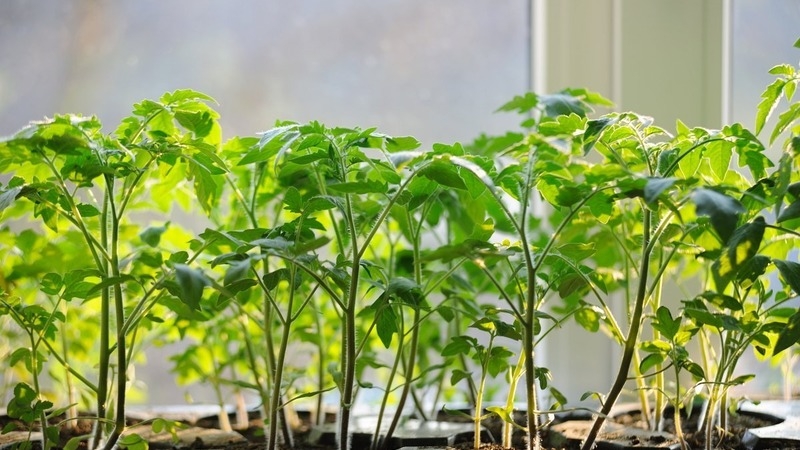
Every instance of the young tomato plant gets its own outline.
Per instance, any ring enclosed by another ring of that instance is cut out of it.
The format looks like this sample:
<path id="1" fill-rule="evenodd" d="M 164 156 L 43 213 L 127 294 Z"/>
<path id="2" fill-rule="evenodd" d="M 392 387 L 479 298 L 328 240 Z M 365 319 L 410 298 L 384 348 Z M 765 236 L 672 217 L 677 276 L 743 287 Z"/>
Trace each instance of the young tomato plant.
<path id="1" fill-rule="evenodd" d="M 159 242 L 159 231 L 142 232 L 141 239 L 132 239 L 141 226 L 129 218 L 132 212 L 160 206 L 162 210 L 171 207 L 171 201 L 146 196 L 146 186 L 155 191 L 159 188 L 179 192 L 186 181 L 192 184 L 200 206 L 207 211 L 211 209 L 217 186 L 208 174 L 224 172 L 224 164 L 215 156 L 219 135 L 216 114 L 207 104 L 210 98 L 197 92 L 185 90 L 166 94 L 157 102 L 147 100 L 136 105 L 132 116 L 126 118 L 112 136 L 103 134 L 98 119 L 68 115 L 33 123 L 10 137 L 0 140 L 1 172 L 15 175 L 1 191 L 3 209 L 15 201 L 30 201 L 33 215 L 56 237 L 70 227 L 80 236 L 79 249 L 90 257 L 74 271 L 42 279 L 41 294 L 60 297 L 98 298 L 100 326 L 96 381 L 88 384 L 88 376 L 82 379 L 95 398 L 98 423 L 90 442 L 91 447 L 113 448 L 125 427 L 125 407 L 128 384 L 127 373 L 139 328 L 163 293 L 164 282 L 176 271 L 180 274 L 190 256 L 183 251 L 171 261 L 164 261 L 162 253 L 146 251 L 148 243 Z M 188 303 L 194 300 L 192 293 L 184 290 L 180 293 Z M 105 422 L 108 412 L 113 412 L 110 429 Z M 112 366 L 117 369 L 112 381 Z"/>
<path id="2" fill-rule="evenodd" d="M 407 186 L 425 164 L 416 154 L 400 154 L 419 145 L 412 138 L 392 138 L 367 130 L 330 128 L 318 123 L 305 124 L 279 123 L 277 127 L 264 133 L 258 143 L 251 143 L 236 165 L 253 167 L 249 190 L 241 189 L 236 182 L 229 183 L 250 220 L 247 240 L 226 231 L 206 232 L 204 240 L 217 239 L 225 241 L 233 251 L 219 256 L 212 263 L 228 265 L 222 289 L 236 282 L 251 280 L 250 285 L 260 287 L 263 297 L 265 334 L 269 337 L 276 322 L 280 331 L 276 354 L 269 358 L 272 390 L 268 415 L 274 417 L 283 404 L 283 367 L 295 322 L 308 323 L 301 319 L 306 308 L 326 304 L 334 304 L 339 319 L 340 365 L 331 373 L 340 393 L 338 446 L 348 449 L 350 416 L 355 399 L 359 372 L 370 357 L 373 329 L 385 344 L 400 330 L 397 326 L 403 314 L 396 307 L 412 305 L 411 337 L 406 376 L 412 378 L 419 316 L 423 304 L 419 286 L 413 279 L 396 276 L 380 254 L 387 248 L 381 231 L 387 224 L 394 208 L 408 201 Z M 258 201 L 271 198 L 276 200 L 266 209 L 273 212 L 274 222 L 265 226 L 254 217 L 261 206 Z M 382 292 L 372 304 L 367 301 L 376 287 Z M 401 392 L 401 405 L 409 394 L 409 387 Z M 270 419 L 271 437 L 279 421 Z M 257 277 L 253 277 L 255 264 L 262 265 Z M 270 438 L 270 448 L 278 443 Z M 359 329 L 364 330 L 361 337 L 356 336 Z M 260 190 L 262 184 L 269 187 L 266 191 Z"/>
<path id="3" fill-rule="evenodd" d="M 510 357 L 514 356 L 514 352 L 503 346 L 494 344 L 497 337 L 505 337 L 516 341 L 520 340 L 520 333 L 511 325 L 503 321 L 500 310 L 488 306 L 483 308 L 483 315 L 468 327 L 488 334 L 488 339 L 484 340 L 468 335 L 456 336 L 442 351 L 442 356 L 468 355 L 477 365 L 477 377 L 473 378 L 473 374 L 462 370 L 454 370 L 450 382 L 455 385 L 463 379 L 472 378 L 470 385 L 475 387 L 474 397 L 476 401 L 471 419 L 474 425 L 473 449 L 478 450 L 481 444 L 482 427 L 481 421 L 490 415 L 485 415 L 482 403 L 486 389 L 486 383 L 489 377 L 494 378 L 508 370 Z"/>
<path id="4" fill-rule="evenodd" d="M 454 171 L 471 185 L 478 181 L 482 186 L 483 210 L 492 220 L 497 231 L 512 233 L 521 259 L 519 267 L 514 267 L 512 273 L 519 273 L 517 283 L 509 289 L 498 286 L 520 326 L 522 345 L 524 383 L 526 392 L 528 443 L 529 448 L 541 448 L 536 381 L 544 372 L 535 365 L 535 344 L 541 328 L 539 324 L 542 293 L 538 283 L 549 258 L 562 238 L 562 233 L 582 209 L 593 200 L 603 203 L 601 192 L 584 192 L 585 196 L 569 203 L 554 230 L 549 234 L 541 233 L 540 221 L 534 210 L 538 190 L 547 198 L 542 188 L 543 183 L 551 183 L 558 192 L 557 180 L 570 173 L 571 155 L 580 148 L 572 145 L 571 133 L 584 125 L 592 104 L 609 105 L 608 101 L 596 94 L 583 90 L 568 90 L 559 94 L 546 96 L 531 94 L 516 98 L 502 107 L 503 111 L 516 111 L 533 116 L 523 123 L 529 133 L 513 133 L 497 138 L 478 140 L 472 149 L 473 155 L 451 157 L 450 174 Z M 579 193 L 565 189 L 574 198 Z"/>

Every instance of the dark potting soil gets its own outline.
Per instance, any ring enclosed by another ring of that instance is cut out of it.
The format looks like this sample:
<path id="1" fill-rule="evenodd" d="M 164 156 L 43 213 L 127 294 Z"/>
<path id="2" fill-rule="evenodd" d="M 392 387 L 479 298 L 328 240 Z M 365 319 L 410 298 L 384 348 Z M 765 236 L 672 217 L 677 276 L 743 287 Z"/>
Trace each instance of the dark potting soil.
<path id="1" fill-rule="evenodd" d="M 206 445 L 201 439 L 189 440 L 190 444 L 182 447 L 173 447 L 169 445 L 151 445 L 151 449 L 162 448 L 252 450 L 264 448 L 264 436 L 258 418 L 251 418 L 250 425 L 247 429 L 236 431 L 247 439 L 240 442 L 223 445 Z M 744 415 L 731 415 L 729 420 L 731 433 L 715 446 L 719 449 L 732 450 L 745 450 L 741 438 L 747 429 L 763 427 L 771 425 L 776 421 Z M 335 447 L 328 445 L 317 445 L 308 441 L 311 425 L 305 420 L 296 431 L 296 439 L 294 447 L 280 446 L 281 450 L 334 450 Z M 64 446 L 71 437 L 89 434 L 92 428 L 92 420 L 82 419 L 76 422 L 76 427 L 62 428 L 60 446 Z M 696 417 L 683 418 L 686 439 L 692 449 L 703 449 L 705 435 L 691 432 L 697 425 Z M 512 449 L 505 448 L 499 444 L 483 444 L 480 450 L 525 450 L 523 434 L 516 430 Z M 762 450 L 780 449 L 785 450 L 796 449 L 800 450 L 800 445 L 794 445 L 778 442 L 761 441 L 758 448 Z M 641 426 L 640 417 L 636 412 L 628 415 L 617 417 L 615 422 L 628 426 Z M 494 436 L 500 436 L 502 422 L 496 419 L 484 421 L 484 426 Z M 548 445 L 548 431 L 544 430 L 543 435 L 546 450 L 577 450 L 579 445 L 574 443 L 559 447 Z M 446 448 L 450 450 L 468 450 L 473 448 L 471 436 L 465 436 L 460 439 L 461 443 Z M 216 419 L 202 419 L 192 425 L 210 428 L 218 427 Z M 10 422 L 14 422 L 19 430 L 24 430 L 24 425 L 7 417 L 0 417 L 0 429 Z M 635 445 L 630 448 L 653 448 L 655 443 L 641 442 L 641 445 Z M 674 425 L 671 420 L 667 420 L 665 431 L 674 433 Z M 39 448 L 37 443 L 33 448 Z"/>

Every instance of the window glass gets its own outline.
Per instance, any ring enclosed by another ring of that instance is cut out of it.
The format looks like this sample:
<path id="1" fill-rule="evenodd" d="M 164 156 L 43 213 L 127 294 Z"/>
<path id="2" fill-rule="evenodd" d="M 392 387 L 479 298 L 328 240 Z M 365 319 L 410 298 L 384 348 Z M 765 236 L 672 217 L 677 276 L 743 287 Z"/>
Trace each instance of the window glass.
<path id="1" fill-rule="evenodd" d="M 235 3 L 202 0 L 115 2 L 78 1 L 74 2 L 9 0 L 0 4 L 0 133 L 9 134 L 32 119 L 58 112 L 97 114 L 109 128 L 128 112 L 133 102 L 158 96 L 165 91 L 190 87 L 213 96 L 218 101 L 225 135 L 251 134 L 269 127 L 277 119 L 304 121 L 312 119 L 343 126 L 377 126 L 387 134 L 413 134 L 428 145 L 437 141 L 469 140 L 479 131 L 502 131 L 518 122 L 514 116 L 492 114 L 498 106 L 526 89 L 527 58 L 526 1 L 480 2 L 405 0 L 370 2 L 353 0 L 290 2 L 239 1 Z"/>
<path id="2" fill-rule="evenodd" d="M 755 122 L 755 109 L 760 101 L 760 96 L 766 86 L 774 81 L 774 77 L 768 73 L 769 69 L 777 64 L 788 63 L 796 65 L 800 59 L 800 50 L 793 47 L 793 43 L 800 37 L 800 3 L 795 0 L 775 0 L 768 2 L 753 0 L 733 0 L 731 32 L 731 119 L 752 128 Z"/>

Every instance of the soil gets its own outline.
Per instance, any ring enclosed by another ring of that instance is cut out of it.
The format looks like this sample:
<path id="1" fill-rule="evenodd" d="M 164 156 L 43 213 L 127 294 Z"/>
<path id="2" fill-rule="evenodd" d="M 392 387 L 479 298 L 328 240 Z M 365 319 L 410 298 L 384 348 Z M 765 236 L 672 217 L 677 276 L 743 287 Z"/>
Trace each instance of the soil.
<path id="1" fill-rule="evenodd" d="M 768 426 L 776 422 L 757 417 L 738 415 L 730 415 L 730 428 L 732 433 L 727 436 L 717 445 L 717 449 L 738 450 L 745 450 L 740 438 L 747 429 Z M 226 445 L 224 449 L 237 450 L 248 450 L 263 449 L 265 439 L 258 418 L 251 418 L 250 425 L 247 429 L 237 431 L 247 438 L 246 442 Z M 317 445 L 307 442 L 310 425 L 307 418 L 296 431 L 296 445 L 291 448 L 284 446 L 280 450 L 332 450 L 331 446 Z M 64 428 L 61 433 L 61 447 L 72 437 L 84 435 L 91 431 L 92 423 L 88 418 L 76 421 L 76 426 L 72 428 Z M 514 447 L 510 449 L 498 444 L 483 444 L 480 450 L 520 450 L 525 448 L 522 433 L 518 431 L 514 435 Z M 704 449 L 704 435 L 686 431 L 685 437 L 692 449 Z M 635 413 L 616 418 L 615 422 L 634 427 L 641 426 L 639 415 Z M 472 436 L 459 438 L 460 443 L 448 448 L 448 450 L 472 450 Z M 800 445 L 794 446 L 778 443 L 760 442 L 760 449 L 800 449 Z M 485 427 L 495 436 L 499 436 L 502 423 L 496 419 L 485 421 Z M 214 429 L 217 425 L 216 419 L 203 419 L 192 425 Z M 24 426 L 19 422 L 0 415 L 0 430 L 10 422 L 14 422 L 18 430 L 24 430 Z M 557 448 L 547 445 L 548 433 L 545 429 L 543 437 L 547 450 L 576 450 L 578 445 Z M 696 417 L 683 418 L 684 430 L 696 429 L 697 423 Z M 666 424 L 665 431 L 674 433 L 674 425 L 670 419 Z M 207 448 L 201 445 L 192 445 L 186 448 L 198 449 Z M 648 444 L 642 441 L 641 445 Z M 35 444 L 34 449 L 39 447 Z"/>

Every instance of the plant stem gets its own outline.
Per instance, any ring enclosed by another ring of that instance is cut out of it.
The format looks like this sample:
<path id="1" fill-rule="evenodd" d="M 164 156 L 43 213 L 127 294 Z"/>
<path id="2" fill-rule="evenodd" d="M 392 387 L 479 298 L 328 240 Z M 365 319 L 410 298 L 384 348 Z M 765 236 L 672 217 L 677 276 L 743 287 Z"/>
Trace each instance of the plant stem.
<path id="1" fill-rule="evenodd" d="M 325 419 L 323 390 L 325 386 L 326 360 L 325 355 L 327 352 L 325 346 L 325 342 L 324 329 L 321 322 L 321 312 L 318 308 L 322 305 L 315 305 L 317 310 L 317 314 L 313 314 L 317 331 L 317 354 L 318 358 L 317 377 L 317 388 L 320 393 L 317 397 L 316 402 L 316 424 L 321 425 L 324 423 Z"/>
<path id="2" fill-rule="evenodd" d="M 291 282 L 289 290 L 286 320 L 283 326 L 279 350 L 275 365 L 271 398 L 269 431 L 267 449 L 274 450 L 277 446 L 277 430 L 278 422 L 281 422 L 284 428 L 282 433 L 286 444 L 291 447 L 293 446 L 291 433 L 288 428 L 285 418 L 280 412 L 284 410 L 281 401 L 282 395 L 281 391 L 283 376 L 284 366 L 290 339 L 292 319 L 292 313 L 296 287 L 293 282 L 296 278 L 296 268 L 292 266 L 290 277 Z"/>
<path id="3" fill-rule="evenodd" d="M 102 420 L 106 418 L 106 404 L 108 392 L 108 377 L 110 357 L 110 287 L 104 287 L 101 292 L 100 333 L 100 349 L 97 390 L 97 414 L 100 420 L 96 423 L 90 448 L 97 448 L 100 444 L 103 434 L 103 427 Z M 108 249 L 108 231 L 110 217 L 108 190 L 105 191 L 100 227 L 101 237 L 101 244 L 104 249 Z M 99 262 L 101 271 L 106 277 L 109 273 L 109 263 L 105 259 Z"/>
<path id="4" fill-rule="evenodd" d="M 411 340 L 408 352 L 409 354 L 405 369 L 404 378 L 404 383 L 398 403 L 397 408 L 392 421 L 385 435 L 387 442 L 396 428 L 403 413 L 404 407 L 411 389 L 412 382 L 416 365 L 416 356 L 418 351 L 419 335 L 420 308 L 417 305 L 414 310 L 413 328 L 411 332 Z"/>
<path id="5" fill-rule="evenodd" d="M 513 370 L 509 375 L 509 385 L 505 408 L 509 412 L 511 420 L 513 420 L 514 408 L 514 404 L 518 383 L 522 376 L 525 358 L 523 354 L 520 354 L 518 361 Z M 502 441 L 502 445 L 507 448 L 511 448 L 512 444 L 513 424 L 506 421 L 504 421 L 503 426 Z"/>
<path id="6" fill-rule="evenodd" d="M 106 441 L 104 450 L 110 450 L 115 447 L 116 443 L 124 429 L 126 424 L 125 408 L 127 385 L 127 354 L 126 337 L 122 330 L 125 321 L 124 312 L 124 300 L 121 285 L 113 285 L 115 315 L 117 334 L 116 350 L 117 354 L 117 385 L 116 410 L 114 430 Z M 117 214 L 114 198 L 114 187 L 112 178 L 108 175 L 106 179 L 109 199 L 110 213 L 112 219 L 111 228 L 111 258 L 110 267 L 112 276 L 117 279 L 120 275 L 118 250 L 119 244 L 119 232 L 120 218 Z"/>
<path id="7" fill-rule="evenodd" d="M 601 413 L 597 416 L 589 433 L 582 446 L 582 450 L 591 450 L 594 446 L 595 441 L 605 420 L 624 387 L 638 341 L 639 333 L 642 322 L 643 308 L 646 297 L 647 283 L 647 278 L 651 250 L 650 245 L 650 227 L 651 213 L 647 208 L 643 208 L 643 252 L 640 269 L 640 276 L 634 310 L 631 317 L 631 323 L 616 378 L 602 406 Z"/>

